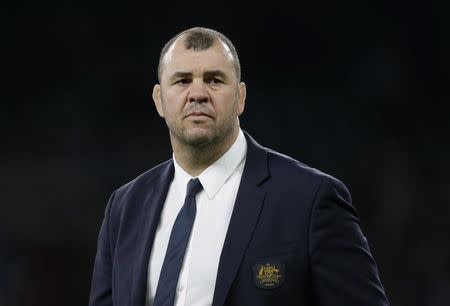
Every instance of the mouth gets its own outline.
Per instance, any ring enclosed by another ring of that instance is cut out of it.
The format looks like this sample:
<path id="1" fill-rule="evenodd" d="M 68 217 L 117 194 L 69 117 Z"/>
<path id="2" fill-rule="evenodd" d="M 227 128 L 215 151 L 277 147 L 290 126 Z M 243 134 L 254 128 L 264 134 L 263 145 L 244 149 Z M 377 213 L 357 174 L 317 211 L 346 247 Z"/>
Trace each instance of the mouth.
<path id="1" fill-rule="evenodd" d="M 203 112 L 195 111 L 196 112 L 192 112 L 186 115 L 185 118 L 190 117 L 195 118 L 199 118 L 204 117 L 213 118 L 208 114 Z"/>

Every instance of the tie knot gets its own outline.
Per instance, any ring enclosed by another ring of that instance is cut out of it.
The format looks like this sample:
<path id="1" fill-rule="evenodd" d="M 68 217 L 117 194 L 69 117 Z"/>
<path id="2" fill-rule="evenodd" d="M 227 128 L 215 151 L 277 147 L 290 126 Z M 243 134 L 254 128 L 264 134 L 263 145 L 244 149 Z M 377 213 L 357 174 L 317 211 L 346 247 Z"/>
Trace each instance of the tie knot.
<path id="1" fill-rule="evenodd" d="M 198 178 L 194 179 L 192 179 L 188 182 L 186 194 L 186 197 L 195 197 L 198 192 L 203 188 Z"/>

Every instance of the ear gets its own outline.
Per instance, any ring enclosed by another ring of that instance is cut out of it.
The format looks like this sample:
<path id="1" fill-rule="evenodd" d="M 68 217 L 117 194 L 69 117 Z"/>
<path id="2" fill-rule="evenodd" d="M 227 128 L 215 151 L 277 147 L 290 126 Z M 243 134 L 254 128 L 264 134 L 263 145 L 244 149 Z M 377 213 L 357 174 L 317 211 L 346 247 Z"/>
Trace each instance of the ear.
<path id="1" fill-rule="evenodd" d="M 246 95 L 246 86 L 244 82 L 240 82 L 238 86 L 238 95 L 239 93 L 238 100 L 238 116 L 240 116 L 243 112 L 245 107 Z"/>
<path id="2" fill-rule="evenodd" d="M 161 92 L 161 88 L 159 84 L 155 84 L 153 88 L 152 97 L 156 107 L 156 109 L 160 117 L 164 118 L 164 113 L 162 105 Z"/>

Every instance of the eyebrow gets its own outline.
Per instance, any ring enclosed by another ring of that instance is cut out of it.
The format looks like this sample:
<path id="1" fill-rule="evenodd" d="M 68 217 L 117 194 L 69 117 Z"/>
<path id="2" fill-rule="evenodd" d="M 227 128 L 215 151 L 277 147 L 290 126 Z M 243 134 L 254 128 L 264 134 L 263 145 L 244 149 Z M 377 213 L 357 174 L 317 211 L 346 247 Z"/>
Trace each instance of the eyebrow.
<path id="1" fill-rule="evenodd" d="M 176 72 L 170 77 L 170 81 L 171 80 L 182 78 L 187 78 L 192 77 L 192 73 L 188 72 Z"/>
<path id="2" fill-rule="evenodd" d="M 208 70 L 204 72 L 203 77 L 205 78 L 218 77 L 224 79 L 224 80 L 227 79 L 226 74 L 224 71 L 218 69 L 216 70 Z M 183 78 L 192 78 L 193 74 L 191 72 L 187 72 L 179 71 L 180 72 L 175 72 L 170 78 L 170 80 L 173 80 Z"/>
<path id="3" fill-rule="evenodd" d="M 225 72 L 224 72 L 221 70 L 209 70 L 204 72 L 204 77 L 209 78 L 214 77 L 218 77 L 224 79 L 224 80 L 227 79 Z"/>

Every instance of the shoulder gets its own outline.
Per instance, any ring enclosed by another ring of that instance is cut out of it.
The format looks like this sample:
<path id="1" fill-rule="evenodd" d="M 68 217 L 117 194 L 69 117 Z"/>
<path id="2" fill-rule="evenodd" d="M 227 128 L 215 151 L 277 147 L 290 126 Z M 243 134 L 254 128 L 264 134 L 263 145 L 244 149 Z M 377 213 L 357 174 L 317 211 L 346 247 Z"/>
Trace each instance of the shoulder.
<path id="1" fill-rule="evenodd" d="M 308 194 L 314 197 L 320 189 L 333 189 L 343 194 L 347 201 L 351 201 L 348 189 L 340 180 L 329 174 L 315 168 L 309 166 L 291 157 L 261 145 L 248 134 L 244 132 L 246 137 L 248 146 L 247 155 L 247 163 L 249 163 L 248 171 L 254 171 L 259 173 L 266 178 L 263 182 L 271 191 L 275 190 L 279 193 L 298 194 Z"/>
<path id="2" fill-rule="evenodd" d="M 347 201 L 351 202 L 349 191 L 343 182 L 337 178 L 320 170 L 307 165 L 291 157 L 268 148 L 264 148 L 267 153 L 268 166 L 270 178 L 276 182 L 288 187 L 295 188 L 306 188 L 315 193 L 319 191 L 319 189 L 335 190 L 344 195 Z"/>
<path id="3" fill-rule="evenodd" d="M 310 166 L 289 156 L 268 148 L 263 148 L 266 150 L 268 158 L 268 164 L 271 174 L 276 175 L 282 175 L 280 174 L 288 175 L 296 177 L 301 177 L 312 180 L 317 181 L 334 181 L 338 183 L 342 184 L 342 182 L 333 176 L 320 170 Z"/>
<path id="4" fill-rule="evenodd" d="M 116 204 L 115 206 L 123 206 L 125 202 L 130 202 L 130 200 L 135 200 L 148 194 L 149 190 L 152 190 L 156 186 L 163 180 L 166 180 L 173 172 L 173 163 L 172 158 L 150 169 L 139 175 L 135 178 L 115 190 L 111 196 Z"/>
<path id="5" fill-rule="evenodd" d="M 143 185 L 150 183 L 156 179 L 160 178 L 162 174 L 166 171 L 171 167 L 173 163 L 172 158 L 142 173 L 132 180 L 123 185 L 116 190 L 119 193 L 125 193 L 129 191 L 134 189 L 139 188 Z"/>

